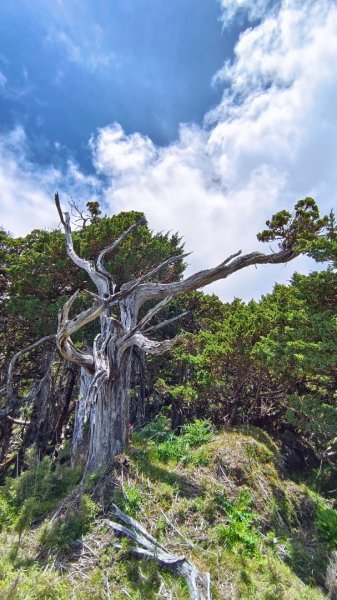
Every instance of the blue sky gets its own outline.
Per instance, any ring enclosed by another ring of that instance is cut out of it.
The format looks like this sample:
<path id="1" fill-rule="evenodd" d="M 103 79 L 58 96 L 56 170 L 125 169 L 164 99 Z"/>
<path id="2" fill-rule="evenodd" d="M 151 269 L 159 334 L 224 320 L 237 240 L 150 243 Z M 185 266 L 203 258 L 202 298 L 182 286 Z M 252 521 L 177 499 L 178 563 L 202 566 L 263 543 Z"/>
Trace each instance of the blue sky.
<path id="1" fill-rule="evenodd" d="M 180 231 L 191 254 L 189 271 L 214 265 L 240 248 L 245 252 L 263 248 L 256 242 L 256 233 L 264 228 L 264 223 L 276 210 L 291 208 L 300 197 L 314 196 L 323 212 L 337 207 L 337 0 L 105 0 L 20 0 L 2 5 L 0 25 L 0 210 L 2 226 L 18 236 L 34 228 L 53 227 L 58 224 L 52 194 L 59 189 L 64 207 L 71 196 L 80 205 L 97 198 L 108 214 L 125 210 L 144 210 L 151 229 Z M 315 266 L 303 258 L 288 265 L 249 269 L 209 288 L 226 300 L 238 296 L 248 299 L 271 290 L 275 281 L 288 282 L 294 270 L 306 272 Z"/>
<path id="2" fill-rule="evenodd" d="M 30 141 L 30 150 L 37 162 L 64 160 L 68 152 L 86 169 L 92 168 L 87 142 L 90 136 L 95 130 L 115 121 L 120 122 L 127 133 L 138 131 L 149 136 L 157 144 L 164 145 L 176 139 L 180 122 L 202 123 L 205 113 L 221 100 L 222 86 L 211 85 L 212 76 L 222 65 L 225 57 L 230 57 L 241 26 L 234 24 L 227 30 L 223 30 L 220 4 L 213 0 L 102 0 L 72 0 L 51 2 L 47 0 L 18 0 L 3 4 L 0 26 L 0 69 L 6 80 L 6 91 L 0 98 L 0 117 L 2 130 L 9 130 L 19 123 L 24 126 Z"/>

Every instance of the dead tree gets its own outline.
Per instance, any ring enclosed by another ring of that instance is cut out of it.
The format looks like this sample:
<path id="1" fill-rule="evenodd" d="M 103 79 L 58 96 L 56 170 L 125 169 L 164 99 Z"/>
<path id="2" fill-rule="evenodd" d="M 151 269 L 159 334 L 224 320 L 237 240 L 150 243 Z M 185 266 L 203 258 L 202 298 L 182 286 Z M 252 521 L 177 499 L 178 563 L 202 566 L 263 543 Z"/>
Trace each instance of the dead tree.
<path id="1" fill-rule="evenodd" d="M 172 256 L 150 271 L 134 280 L 125 282 L 117 292 L 113 275 L 106 270 L 104 263 L 107 256 L 112 254 L 133 230 L 143 224 L 143 220 L 134 223 L 111 245 L 102 250 L 95 261 L 86 260 L 77 255 L 74 249 L 69 214 L 61 211 L 58 195 L 54 198 L 64 228 L 68 255 L 78 267 L 84 269 L 96 287 L 97 293 L 87 292 L 93 300 L 91 307 L 71 318 L 70 312 L 79 292 L 72 295 L 60 311 L 57 338 L 57 345 L 63 357 L 85 369 L 92 376 L 83 401 L 85 414 L 83 419 L 89 421 L 89 447 L 86 462 L 86 474 L 108 465 L 113 458 L 127 447 L 129 438 L 129 395 L 132 352 L 136 348 L 148 354 L 160 354 L 171 349 L 182 337 L 157 342 L 147 336 L 155 329 L 160 329 L 161 325 L 151 326 L 152 319 L 174 297 L 203 287 L 220 279 L 224 279 L 236 272 L 252 265 L 285 263 L 295 258 L 301 251 L 298 245 L 298 239 L 303 240 L 307 232 L 310 240 L 325 227 L 327 221 L 319 218 L 318 210 L 312 198 L 297 202 L 294 218 L 284 210 L 267 223 L 269 229 L 259 236 L 266 241 L 279 238 L 279 251 L 267 254 L 256 252 L 242 255 L 240 251 L 230 256 L 216 267 L 198 272 L 185 279 L 169 283 L 161 283 L 150 281 L 167 267 L 183 259 L 186 255 Z M 76 348 L 70 337 L 94 319 L 100 319 L 100 332 L 96 337 L 91 351 Z M 152 307 L 142 316 L 145 304 Z"/>

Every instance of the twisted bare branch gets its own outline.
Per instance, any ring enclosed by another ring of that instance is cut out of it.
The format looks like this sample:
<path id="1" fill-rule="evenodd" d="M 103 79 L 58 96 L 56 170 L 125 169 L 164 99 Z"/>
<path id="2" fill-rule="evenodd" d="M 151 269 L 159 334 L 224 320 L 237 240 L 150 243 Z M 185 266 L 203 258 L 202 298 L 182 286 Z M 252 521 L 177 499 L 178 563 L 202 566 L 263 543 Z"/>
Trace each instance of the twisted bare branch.
<path id="1" fill-rule="evenodd" d="M 157 266 L 150 271 L 135 280 L 125 283 L 121 288 L 122 291 L 129 289 L 131 291 L 137 286 L 141 283 L 153 277 L 157 274 L 163 269 L 170 265 L 174 264 L 180 260 L 182 260 L 192 253 L 184 253 L 184 254 L 172 256 L 165 260 Z"/>
<path id="2" fill-rule="evenodd" d="M 63 213 L 61 209 L 58 193 L 55 196 L 55 202 L 60 218 L 62 224 L 64 228 L 66 239 L 66 247 L 67 253 L 76 266 L 85 270 L 97 288 L 99 295 L 103 295 L 109 292 L 109 282 L 105 274 L 97 271 L 95 264 L 78 256 L 74 249 L 70 221 L 70 216 L 68 212 Z"/>
<path id="3" fill-rule="evenodd" d="M 150 300 L 160 300 L 169 295 L 173 297 L 185 293 L 201 288 L 214 282 L 223 279 L 236 272 L 251 265 L 264 264 L 271 264 L 286 263 L 297 257 L 298 253 L 289 248 L 275 253 L 265 254 L 259 252 L 255 252 L 241 256 L 241 251 L 238 252 L 228 257 L 216 267 L 198 272 L 183 280 L 165 284 L 163 283 L 148 283 L 139 285 L 136 294 L 136 301 L 138 310 L 141 305 Z"/>
<path id="4" fill-rule="evenodd" d="M 34 349 L 47 341 L 55 339 L 56 335 L 49 335 L 45 336 L 32 344 L 17 352 L 12 358 L 9 364 L 7 374 L 7 395 L 10 402 L 15 401 L 19 400 L 18 399 L 14 392 L 12 383 L 14 370 L 17 360 L 24 354 Z"/>
<path id="5" fill-rule="evenodd" d="M 131 551 L 140 556 L 146 556 L 154 559 L 174 573 L 183 577 L 188 585 L 191 600 L 211 600 L 210 583 L 210 578 L 209 573 L 202 573 L 190 562 L 185 557 L 175 555 L 167 550 L 136 520 L 126 515 L 115 505 L 111 506 L 117 518 L 125 524 L 125 526 L 105 518 L 103 522 L 110 530 L 128 537 L 138 544 L 131 547 Z"/>
<path id="6" fill-rule="evenodd" d="M 115 251 L 118 246 L 127 238 L 129 234 L 137 228 L 146 223 L 144 215 L 141 219 L 134 223 L 115 240 L 112 244 L 101 251 L 97 259 L 96 263 L 98 270 L 111 278 L 113 282 L 113 285 L 115 285 L 114 279 L 112 275 L 105 269 L 103 261 L 107 255 Z"/>
<path id="7" fill-rule="evenodd" d="M 159 330 L 176 321 L 188 315 L 190 311 L 186 311 L 184 312 L 179 314 L 171 318 L 165 320 L 157 324 L 143 330 L 143 332 L 147 334 L 147 333 Z"/>
<path id="8" fill-rule="evenodd" d="M 182 335 L 178 335 L 171 339 L 160 341 L 151 340 L 138 331 L 128 339 L 122 342 L 121 346 L 123 351 L 127 348 L 133 345 L 139 348 L 147 354 L 158 355 L 162 354 L 170 350 L 175 345 L 181 341 L 185 337 Z"/>
<path id="9" fill-rule="evenodd" d="M 90 322 L 98 318 L 103 311 L 105 306 L 104 301 L 99 298 L 96 294 L 88 293 L 96 299 L 95 304 L 82 312 L 71 320 L 69 318 L 70 309 L 80 293 L 78 289 L 66 302 L 59 313 L 58 332 L 56 338 L 57 346 L 62 356 L 67 360 L 75 363 L 90 371 L 94 371 L 94 362 L 93 355 L 88 352 L 85 352 L 75 347 L 70 336 Z"/>

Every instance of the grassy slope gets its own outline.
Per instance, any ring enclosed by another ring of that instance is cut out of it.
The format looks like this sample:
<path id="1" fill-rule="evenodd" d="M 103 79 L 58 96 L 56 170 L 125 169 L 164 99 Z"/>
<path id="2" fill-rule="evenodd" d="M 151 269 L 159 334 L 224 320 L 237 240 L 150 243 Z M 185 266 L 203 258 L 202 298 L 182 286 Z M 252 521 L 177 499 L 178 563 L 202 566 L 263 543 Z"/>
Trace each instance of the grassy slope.
<path id="1" fill-rule="evenodd" d="M 61 466 L 55 472 L 45 460 L 44 475 L 33 467 L 23 483 L 8 483 L 0 494 L 0 514 L 4 523 L 0 544 L 0 598 L 11 600 L 38 599 L 169 598 L 188 599 L 188 593 L 184 583 L 149 560 L 138 560 L 131 557 L 128 541 L 114 539 L 100 523 L 103 514 L 109 514 L 109 506 L 113 501 L 123 510 L 140 521 L 168 548 L 176 553 L 188 556 L 202 570 L 211 571 L 213 598 L 314 600 L 328 597 L 322 590 L 330 551 L 334 544 L 329 525 L 335 514 L 320 498 L 301 486 L 285 478 L 279 465 L 277 446 L 260 430 L 226 432 L 200 444 L 208 436 L 190 434 L 177 438 L 150 431 L 136 438 L 128 454 L 119 457 L 110 473 L 103 478 L 93 477 L 90 488 L 83 497 L 76 487 L 69 493 L 77 480 L 68 467 Z M 83 535 L 84 543 L 72 542 Z"/>

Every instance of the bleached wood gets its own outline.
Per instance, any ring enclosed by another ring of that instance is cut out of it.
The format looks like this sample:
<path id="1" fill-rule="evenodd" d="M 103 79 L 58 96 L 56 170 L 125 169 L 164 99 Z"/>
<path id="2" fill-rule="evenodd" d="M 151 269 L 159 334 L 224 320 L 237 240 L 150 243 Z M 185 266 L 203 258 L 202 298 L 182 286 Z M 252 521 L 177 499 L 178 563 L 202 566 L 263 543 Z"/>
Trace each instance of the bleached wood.
<path id="1" fill-rule="evenodd" d="M 135 345 L 142 350 L 147 354 L 158 355 L 165 353 L 182 340 L 184 336 L 183 335 L 179 335 L 172 339 L 160 341 L 151 340 L 145 336 L 140 332 L 136 332 L 133 336 L 126 340 L 125 344 L 125 348 Z"/>
<path id="2" fill-rule="evenodd" d="M 172 256 L 165 260 L 157 266 L 137 279 L 124 283 L 121 287 L 122 291 L 135 288 L 133 287 L 138 285 L 142 282 L 152 278 L 156 275 L 162 270 L 171 265 L 176 263 L 190 255 L 190 253 L 184 253 L 184 254 Z"/>
<path id="3" fill-rule="evenodd" d="M 134 223 L 125 231 L 109 246 L 103 249 L 100 253 L 97 259 L 96 264 L 99 271 L 109 277 L 113 283 L 113 287 L 112 291 L 114 291 L 115 282 L 113 277 L 105 268 L 103 262 L 107 255 L 115 251 L 118 247 L 130 234 L 133 231 L 140 226 L 146 223 L 145 217 L 143 217 Z"/>
<path id="4" fill-rule="evenodd" d="M 186 311 L 184 312 L 179 314 L 171 318 L 165 320 L 155 325 L 149 327 L 143 330 L 143 331 L 146 335 L 147 333 L 156 331 L 163 328 L 172 323 L 188 315 L 190 311 Z"/>
<path id="5" fill-rule="evenodd" d="M 73 343 L 70 336 L 80 329 L 100 316 L 104 308 L 104 302 L 98 298 L 93 306 L 83 311 L 71 320 L 69 316 L 70 310 L 79 294 L 78 289 L 66 302 L 60 311 L 58 329 L 56 340 L 57 346 L 61 354 L 65 359 L 75 363 L 91 371 L 94 371 L 94 365 L 93 356 L 87 351 L 83 351 L 76 348 Z"/>
<path id="6" fill-rule="evenodd" d="M 181 336 L 162 341 L 151 340 L 146 334 L 155 331 L 176 320 L 185 314 L 168 319 L 152 327 L 148 326 L 154 316 L 173 298 L 179 295 L 205 286 L 251 265 L 287 262 L 298 255 L 293 250 L 283 249 L 279 252 L 268 254 L 256 252 L 242 256 L 240 251 L 228 257 L 214 268 L 201 271 L 185 279 L 166 284 L 151 281 L 162 271 L 187 257 L 187 253 L 170 257 L 139 277 L 123 284 L 119 291 L 115 291 L 113 275 L 107 272 L 104 265 L 104 258 L 118 247 L 135 228 L 144 222 L 143 219 L 133 224 L 112 244 L 101 251 L 96 261 L 87 261 L 79 257 L 74 250 L 68 213 L 62 213 L 58 199 L 56 203 L 65 232 L 68 254 L 76 265 L 87 272 L 96 286 L 97 292 L 93 306 L 73 318 L 69 317 L 70 310 L 78 294 L 68 300 L 60 314 L 57 343 L 63 356 L 83 367 L 92 374 L 86 405 L 86 418 L 90 420 L 90 443 L 86 473 L 108 464 L 113 457 L 125 448 L 128 442 L 130 373 L 133 347 L 143 353 L 157 355 L 169 350 L 181 340 Z M 92 320 L 100 318 L 100 331 L 95 340 L 92 353 L 75 348 L 70 336 Z M 140 320 L 139 311 L 143 304 L 149 302 L 158 301 Z M 111 313 L 117 308 L 119 319 Z"/>
<path id="7" fill-rule="evenodd" d="M 182 556 L 178 556 L 170 552 L 163 546 L 146 530 L 142 524 L 122 512 L 116 505 L 112 505 L 112 509 L 117 518 L 125 524 L 124 525 L 108 519 L 104 519 L 103 523 L 115 532 L 128 537 L 138 545 L 131 547 L 131 551 L 140 556 L 145 556 L 155 560 L 173 572 L 183 577 L 188 585 L 191 600 L 211 600 L 210 581 L 210 577 L 209 573 L 201 573 L 189 560 Z"/>
<path id="8" fill-rule="evenodd" d="M 258 252 L 250 253 L 242 256 L 240 251 L 230 256 L 215 267 L 198 272 L 183 280 L 165 284 L 163 283 L 144 283 L 138 286 L 135 296 L 135 300 L 138 310 L 146 302 L 152 300 L 161 300 L 167 296 L 175 297 L 181 294 L 202 288 L 216 281 L 226 278 L 236 272 L 252 265 L 263 264 L 276 264 L 288 262 L 298 256 L 298 253 L 290 249 L 286 249 L 275 253 L 266 254 Z"/>

